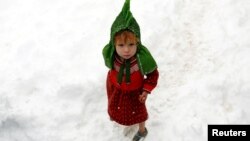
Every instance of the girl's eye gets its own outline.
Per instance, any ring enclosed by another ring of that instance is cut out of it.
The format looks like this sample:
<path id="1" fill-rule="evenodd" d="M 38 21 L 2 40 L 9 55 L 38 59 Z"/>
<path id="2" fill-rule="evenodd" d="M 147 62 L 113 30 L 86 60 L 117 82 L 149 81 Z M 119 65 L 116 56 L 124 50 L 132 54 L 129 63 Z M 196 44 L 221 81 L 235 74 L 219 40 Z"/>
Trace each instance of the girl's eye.
<path id="1" fill-rule="evenodd" d="M 130 43 L 129 46 L 134 46 L 135 44 L 134 43 Z"/>
<path id="2" fill-rule="evenodd" d="M 118 44 L 118 46 L 123 47 L 125 45 L 123 44 Z"/>

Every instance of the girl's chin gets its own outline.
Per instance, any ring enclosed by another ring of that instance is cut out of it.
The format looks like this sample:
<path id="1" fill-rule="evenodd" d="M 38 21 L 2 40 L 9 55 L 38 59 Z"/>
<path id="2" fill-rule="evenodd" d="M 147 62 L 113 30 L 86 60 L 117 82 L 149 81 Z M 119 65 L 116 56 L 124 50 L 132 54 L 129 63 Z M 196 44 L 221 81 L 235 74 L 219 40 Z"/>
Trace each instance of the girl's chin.
<path id="1" fill-rule="evenodd" d="M 131 58 L 131 56 L 124 56 L 121 58 L 127 59 Z"/>

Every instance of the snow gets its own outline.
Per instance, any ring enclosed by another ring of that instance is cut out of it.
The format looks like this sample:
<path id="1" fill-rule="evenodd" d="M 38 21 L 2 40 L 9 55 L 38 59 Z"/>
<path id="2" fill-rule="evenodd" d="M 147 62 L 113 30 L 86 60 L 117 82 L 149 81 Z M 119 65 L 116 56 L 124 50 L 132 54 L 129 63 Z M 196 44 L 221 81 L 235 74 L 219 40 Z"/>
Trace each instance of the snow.
<path id="1" fill-rule="evenodd" d="M 137 126 L 125 127 L 110 121 L 107 112 L 107 100 L 105 86 L 106 74 L 108 70 L 104 65 L 101 50 L 108 43 L 111 24 L 120 11 L 124 1 L 100 0 L 12 0 L 6 1 L 0 0 L 0 141 L 7 141 L 118 141 L 129 141 L 137 130 Z M 144 141 L 163 141 L 167 140 L 184 141 L 199 141 L 207 139 L 207 124 L 250 124 L 250 56 L 250 1 L 246 0 L 237 1 L 231 0 L 210 1 L 206 0 L 135 0 L 131 0 L 131 10 L 141 27 L 142 39 L 143 44 L 148 47 L 158 63 L 160 75 L 158 86 L 148 98 L 147 103 L 149 118 L 146 125 L 149 131 L 148 137 Z"/>

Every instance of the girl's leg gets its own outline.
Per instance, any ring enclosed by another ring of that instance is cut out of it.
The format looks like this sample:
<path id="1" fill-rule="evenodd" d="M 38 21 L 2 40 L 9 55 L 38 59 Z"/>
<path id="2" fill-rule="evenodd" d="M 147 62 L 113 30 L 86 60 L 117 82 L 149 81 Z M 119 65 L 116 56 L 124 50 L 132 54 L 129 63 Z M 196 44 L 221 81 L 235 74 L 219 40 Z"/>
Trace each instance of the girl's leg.
<path id="1" fill-rule="evenodd" d="M 140 123 L 139 124 L 139 131 L 140 133 L 144 133 L 145 129 L 145 121 Z"/>
<path id="2" fill-rule="evenodd" d="M 140 123 L 139 124 L 139 130 L 135 135 L 133 138 L 133 141 L 138 141 L 142 138 L 145 138 L 147 136 L 148 132 L 146 128 L 145 127 L 145 121 Z"/>

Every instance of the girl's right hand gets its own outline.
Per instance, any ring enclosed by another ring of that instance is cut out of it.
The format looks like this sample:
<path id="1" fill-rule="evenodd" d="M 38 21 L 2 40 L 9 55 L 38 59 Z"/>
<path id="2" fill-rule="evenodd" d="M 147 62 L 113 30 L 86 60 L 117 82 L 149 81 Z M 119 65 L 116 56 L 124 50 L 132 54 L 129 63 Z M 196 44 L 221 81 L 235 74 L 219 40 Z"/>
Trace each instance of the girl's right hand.
<path id="1" fill-rule="evenodd" d="M 141 95 L 139 95 L 139 100 L 141 103 L 145 103 L 145 102 L 147 98 L 148 92 L 144 91 L 143 91 Z"/>

